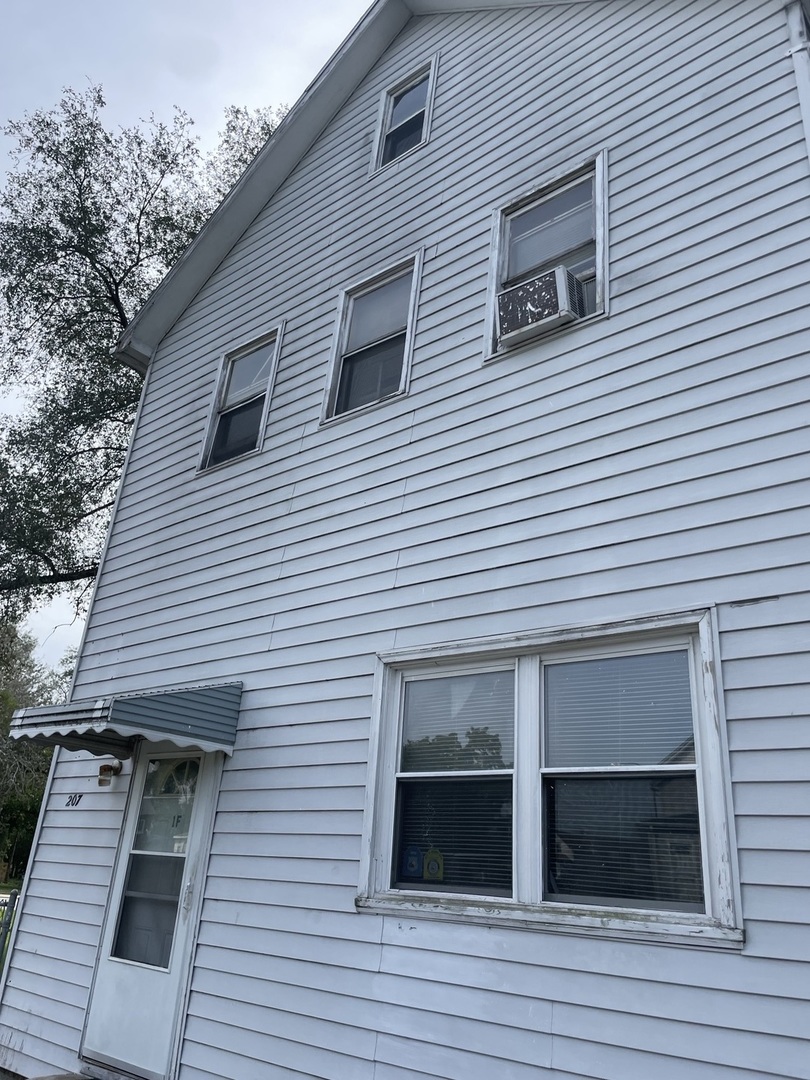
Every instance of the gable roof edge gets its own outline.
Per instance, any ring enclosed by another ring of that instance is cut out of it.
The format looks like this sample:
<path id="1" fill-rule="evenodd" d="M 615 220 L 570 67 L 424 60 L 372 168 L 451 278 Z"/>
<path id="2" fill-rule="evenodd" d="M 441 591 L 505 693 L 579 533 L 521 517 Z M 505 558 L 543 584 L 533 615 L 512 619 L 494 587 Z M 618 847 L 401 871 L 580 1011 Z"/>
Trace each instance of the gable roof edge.
<path id="1" fill-rule="evenodd" d="M 322 69 L 160 284 L 143 305 L 116 343 L 115 357 L 144 375 L 161 341 L 328 124 L 413 14 L 405 0 L 377 0 Z"/>

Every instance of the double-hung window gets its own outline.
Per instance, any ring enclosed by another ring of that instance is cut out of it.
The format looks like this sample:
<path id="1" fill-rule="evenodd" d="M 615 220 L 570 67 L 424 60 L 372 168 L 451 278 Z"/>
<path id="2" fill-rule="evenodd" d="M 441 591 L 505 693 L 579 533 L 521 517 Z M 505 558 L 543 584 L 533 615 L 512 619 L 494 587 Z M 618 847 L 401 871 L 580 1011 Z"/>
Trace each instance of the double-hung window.
<path id="1" fill-rule="evenodd" d="M 436 63 L 435 59 L 383 94 L 374 161 L 375 168 L 382 168 L 425 143 L 429 134 Z"/>
<path id="2" fill-rule="evenodd" d="M 407 384 L 415 292 L 418 282 L 419 258 L 412 258 L 388 271 L 347 291 L 342 298 L 336 351 L 333 360 L 326 405 L 326 417 L 344 414 L 403 392 Z"/>
<path id="3" fill-rule="evenodd" d="M 218 392 L 203 464 L 207 467 L 215 466 L 258 449 L 260 445 L 277 356 L 279 333 L 275 332 L 259 342 L 248 345 L 226 356 L 222 368 Z"/>
<path id="4" fill-rule="evenodd" d="M 507 348 L 559 326 L 604 311 L 604 258 L 605 238 L 603 197 L 604 161 L 601 157 L 589 168 L 514 204 L 500 214 L 498 219 L 496 300 L 494 344 L 496 348 Z"/>
<path id="5" fill-rule="evenodd" d="M 382 706 L 374 748 L 368 877 L 358 907 L 401 909 L 435 915 L 554 923 L 559 928 L 618 933 L 648 932 L 734 944 L 741 938 L 734 920 L 722 747 L 717 721 L 718 697 L 710 676 L 711 636 L 708 613 L 631 627 L 618 638 L 615 630 L 538 635 L 534 645 L 457 647 L 443 658 L 401 654 L 383 658 Z"/>

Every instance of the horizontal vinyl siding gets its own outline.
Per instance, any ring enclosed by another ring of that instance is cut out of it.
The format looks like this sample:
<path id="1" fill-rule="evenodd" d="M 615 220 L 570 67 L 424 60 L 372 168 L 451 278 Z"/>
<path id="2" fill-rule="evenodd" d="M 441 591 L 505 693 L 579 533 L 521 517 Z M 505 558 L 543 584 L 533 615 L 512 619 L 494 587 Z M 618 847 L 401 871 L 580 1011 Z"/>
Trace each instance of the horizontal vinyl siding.
<path id="1" fill-rule="evenodd" d="M 237 679 L 245 684 L 235 749 L 222 775 L 178 1080 L 493 1080 L 751 1080 L 810 1077 L 807 1035 L 810 873 L 807 704 L 808 602 L 807 286 L 810 178 L 781 4 L 741 0 L 616 1 L 413 19 L 173 327 L 154 363 L 78 674 L 77 697 Z M 746 945 L 740 954 L 356 914 L 375 656 L 381 650 L 717 605 Z M 124 800 L 118 788 L 90 790 L 77 809 L 47 815 L 0 1020 L 30 1032 L 9 1061 L 33 1076 L 33 1059 L 64 1069 L 76 1047 Z M 492 212 L 606 148 L 608 157 L 610 313 L 484 363 Z M 340 291 L 419 249 L 425 250 L 409 394 L 361 414 L 318 425 Z M 200 475 L 196 472 L 221 355 L 284 321 L 286 325 L 262 452 Z M 439 52 L 432 134 L 426 146 L 375 175 L 367 175 L 380 93 Z M 43 1002 L 53 979 L 57 1028 L 23 1014 Z M 60 771 L 53 807 L 73 781 Z M 64 863 L 78 867 L 70 884 L 58 880 Z"/>
<path id="2" fill-rule="evenodd" d="M 721 636 L 732 773 L 738 822 L 738 845 L 749 954 L 810 962 L 810 747 L 808 711 L 810 696 L 810 634 L 787 619 L 779 621 L 780 601 L 773 601 L 724 611 L 721 627 L 729 626 Z M 753 623 L 746 626 L 746 615 Z"/>
<path id="3" fill-rule="evenodd" d="M 0 1012 L 0 1065 L 30 1077 L 74 1068 L 80 1038 L 127 791 L 127 775 L 117 778 L 112 787 L 98 788 L 99 759 L 84 754 L 60 751 L 30 872 L 3 991 Z M 67 806 L 68 795 L 82 795 L 77 806 Z"/>

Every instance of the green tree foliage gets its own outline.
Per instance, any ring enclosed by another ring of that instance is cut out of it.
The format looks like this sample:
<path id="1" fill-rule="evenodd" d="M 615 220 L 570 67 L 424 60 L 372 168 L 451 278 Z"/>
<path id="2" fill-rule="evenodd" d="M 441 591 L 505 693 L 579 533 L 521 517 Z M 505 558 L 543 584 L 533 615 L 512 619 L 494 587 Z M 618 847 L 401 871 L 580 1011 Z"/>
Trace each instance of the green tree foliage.
<path id="1" fill-rule="evenodd" d="M 419 772 L 441 770 L 446 771 L 465 770 L 504 769 L 501 739 L 497 734 L 490 732 L 488 726 L 479 727 L 471 726 L 464 736 L 466 741 L 463 745 L 457 732 L 437 734 L 406 742 L 403 747 L 403 768 L 407 771 Z"/>
<path id="2" fill-rule="evenodd" d="M 22 877 L 28 857 L 50 763 L 51 751 L 25 741 L 12 740 L 7 736 L 13 711 L 18 708 L 55 702 L 65 699 L 70 680 L 71 658 L 60 672 L 55 672 L 34 660 L 35 642 L 33 636 L 20 632 L 15 624 L 3 620 L 0 624 L 0 871 L 7 867 L 7 877 L 16 878 Z"/>
<path id="3" fill-rule="evenodd" d="M 83 93 L 67 89 L 56 109 L 28 114 L 3 129 L 16 140 L 13 166 L 0 197 L 0 387 L 22 387 L 28 406 L 0 435 L 0 600 L 5 617 L 18 618 L 35 603 L 67 589 L 78 596 L 94 575 L 141 388 L 141 376 L 112 358 L 112 348 L 137 311 L 281 119 L 284 110 L 227 108 L 219 146 L 208 156 L 201 154 L 187 115 L 176 110 L 171 124 L 151 118 L 135 127 L 110 131 L 104 126 L 102 89 L 94 86 Z"/>

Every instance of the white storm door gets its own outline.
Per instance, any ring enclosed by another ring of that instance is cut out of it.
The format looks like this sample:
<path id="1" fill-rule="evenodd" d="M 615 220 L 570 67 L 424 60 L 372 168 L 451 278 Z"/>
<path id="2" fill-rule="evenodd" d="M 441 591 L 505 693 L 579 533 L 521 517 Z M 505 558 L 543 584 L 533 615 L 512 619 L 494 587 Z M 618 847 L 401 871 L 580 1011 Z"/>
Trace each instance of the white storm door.
<path id="1" fill-rule="evenodd" d="M 87 1013 L 81 1051 L 82 1058 L 117 1067 L 152 1080 L 163 1080 L 168 1076 L 188 974 L 198 907 L 197 900 L 208 842 L 219 756 L 196 753 L 158 753 L 145 745 L 133 777 L 133 788 L 123 832 L 122 845 L 113 879 L 96 974 Z"/>

